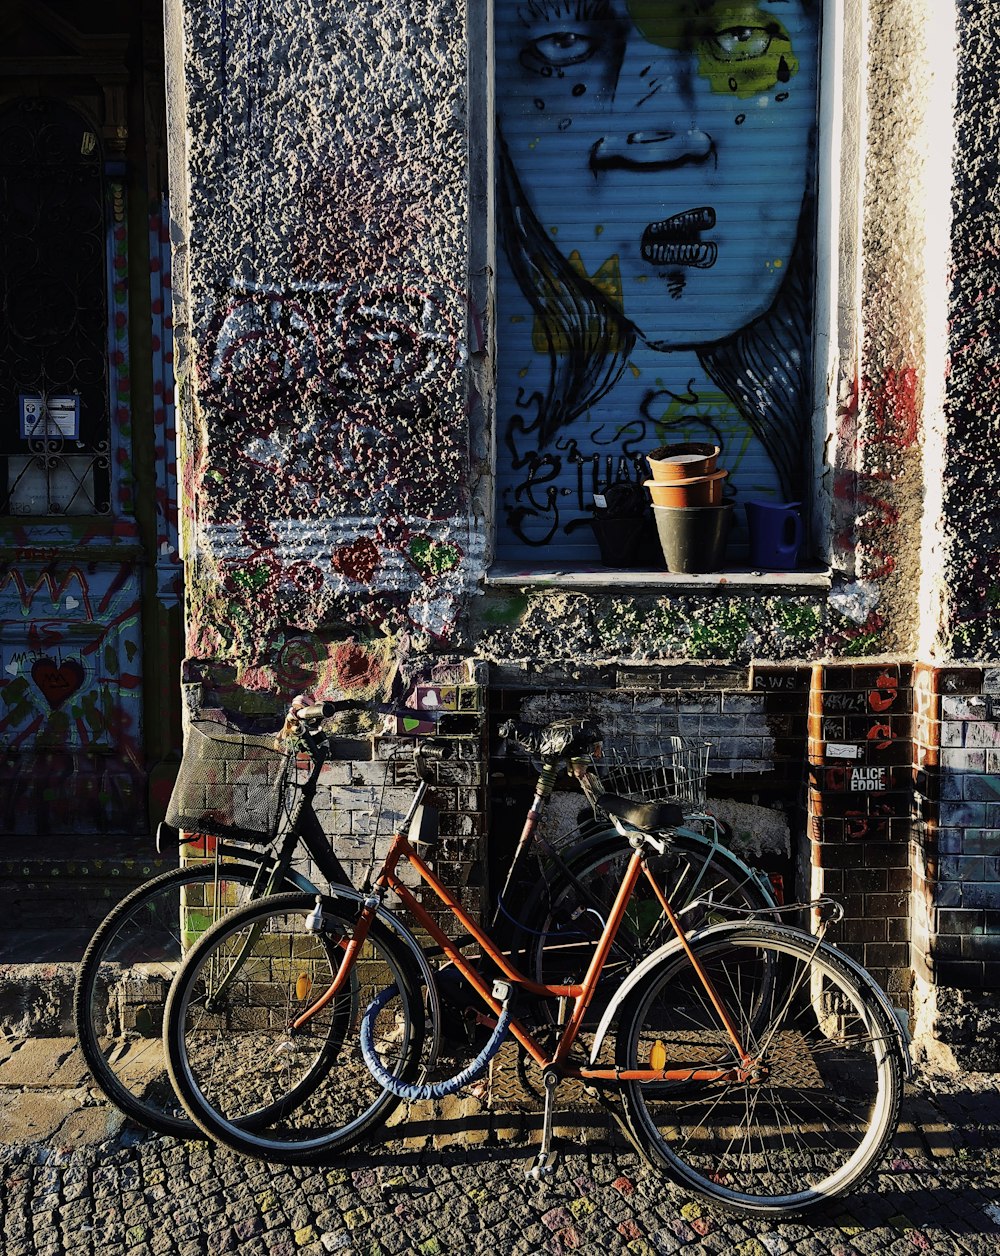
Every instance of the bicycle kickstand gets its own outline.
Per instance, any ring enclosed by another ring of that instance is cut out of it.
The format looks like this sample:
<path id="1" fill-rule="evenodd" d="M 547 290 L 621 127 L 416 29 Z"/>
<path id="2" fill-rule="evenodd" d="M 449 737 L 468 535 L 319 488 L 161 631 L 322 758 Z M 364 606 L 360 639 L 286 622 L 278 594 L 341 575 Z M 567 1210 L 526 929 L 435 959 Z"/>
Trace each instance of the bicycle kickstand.
<path id="1" fill-rule="evenodd" d="M 543 1076 L 543 1082 L 545 1089 L 543 1115 L 542 1140 L 539 1150 L 531 1166 L 527 1171 L 526 1176 L 529 1180 L 539 1181 L 555 1172 L 556 1152 L 552 1150 L 552 1134 L 554 1099 L 560 1076 L 554 1069 L 548 1069 Z"/>

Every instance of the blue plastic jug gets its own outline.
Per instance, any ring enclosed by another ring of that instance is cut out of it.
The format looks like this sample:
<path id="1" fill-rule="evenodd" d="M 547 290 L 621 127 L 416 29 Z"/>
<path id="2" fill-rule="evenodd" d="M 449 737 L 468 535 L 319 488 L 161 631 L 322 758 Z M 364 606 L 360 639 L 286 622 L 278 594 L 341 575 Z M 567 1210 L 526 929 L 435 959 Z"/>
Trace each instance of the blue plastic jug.
<path id="1" fill-rule="evenodd" d="M 801 502 L 779 503 L 748 499 L 745 504 L 750 540 L 751 565 L 754 569 L 767 570 L 793 570 L 797 563 L 803 536 L 803 525 L 799 511 Z"/>

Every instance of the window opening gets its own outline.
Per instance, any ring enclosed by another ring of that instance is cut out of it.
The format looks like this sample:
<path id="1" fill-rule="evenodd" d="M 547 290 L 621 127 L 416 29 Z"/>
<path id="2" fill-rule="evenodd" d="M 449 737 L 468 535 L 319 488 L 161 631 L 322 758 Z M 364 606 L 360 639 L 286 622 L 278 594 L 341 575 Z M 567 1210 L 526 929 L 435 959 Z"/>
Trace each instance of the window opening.
<path id="1" fill-rule="evenodd" d="M 496 6 L 498 288 L 497 555 L 500 560 L 597 563 L 600 556 L 591 523 L 595 503 L 616 483 L 650 478 L 645 455 L 664 443 L 697 442 L 720 446 L 726 499 L 735 503 L 727 563 L 748 562 L 745 501 L 810 502 L 811 488 L 812 359 L 820 9 L 819 0 L 774 0 L 738 5 L 685 0 L 583 0 L 575 4 L 526 1 Z"/>
<path id="2" fill-rule="evenodd" d="M 100 144 L 92 125 L 66 103 L 25 97 L 0 110 L 0 301 L 4 313 L 0 329 L 0 515 L 92 515 L 110 512 L 110 469 L 105 182 Z"/>

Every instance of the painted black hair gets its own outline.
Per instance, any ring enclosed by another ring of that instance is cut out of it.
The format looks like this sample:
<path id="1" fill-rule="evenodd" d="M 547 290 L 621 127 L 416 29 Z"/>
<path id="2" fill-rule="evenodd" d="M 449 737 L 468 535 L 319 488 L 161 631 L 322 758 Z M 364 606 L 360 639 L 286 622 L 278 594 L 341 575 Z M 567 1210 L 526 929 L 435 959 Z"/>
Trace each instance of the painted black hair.
<path id="1" fill-rule="evenodd" d="M 634 327 L 602 293 L 569 265 L 568 261 L 550 241 L 527 201 L 505 143 L 498 130 L 499 167 L 498 202 L 502 241 L 515 278 L 536 316 L 536 326 L 546 338 L 549 362 L 549 378 L 544 396 L 518 397 L 518 408 L 534 407 L 536 413 L 533 419 L 515 415 L 514 425 L 523 432 L 532 432 L 542 446 L 607 392 L 620 377 L 637 338 Z"/>

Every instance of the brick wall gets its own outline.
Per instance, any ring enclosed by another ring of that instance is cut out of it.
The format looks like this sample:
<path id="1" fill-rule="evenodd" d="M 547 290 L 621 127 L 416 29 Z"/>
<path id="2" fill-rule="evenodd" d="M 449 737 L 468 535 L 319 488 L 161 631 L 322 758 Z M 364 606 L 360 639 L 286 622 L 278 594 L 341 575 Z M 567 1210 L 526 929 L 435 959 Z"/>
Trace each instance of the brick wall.
<path id="1" fill-rule="evenodd" d="M 864 666 L 844 664 L 813 666 L 809 704 L 808 801 L 812 896 L 831 895 L 843 905 L 846 915 L 829 937 L 867 967 L 899 1006 L 910 1005 L 912 982 L 909 951 L 909 904 L 911 885 L 909 838 L 912 804 L 911 734 L 912 714 L 911 669 L 908 665 Z"/>
<path id="2" fill-rule="evenodd" d="M 801 807 L 809 668 L 784 667 L 744 668 L 690 667 L 609 669 L 600 675 L 582 676 L 576 683 L 556 682 L 543 688 L 514 670 L 496 669 L 489 691 L 490 724 L 494 734 L 498 723 L 511 716 L 536 725 L 566 716 L 587 717 L 603 731 L 605 752 L 640 757 L 665 751 L 673 734 L 711 742 L 708 796 L 778 811 L 791 831 L 788 851 L 754 849 L 754 834 L 748 833 L 740 852 L 780 880 L 789 899 L 795 895 L 796 858 L 803 850 L 804 814 Z M 501 880 L 531 795 L 531 770 L 519 772 L 515 764 L 494 761 L 491 766 L 491 803 L 495 824 L 491 839 L 491 885 Z M 575 798 L 565 814 L 572 817 L 577 809 Z"/>
<path id="3" fill-rule="evenodd" d="M 913 962 L 918 974 L 937 985 L 973 991 L 1000 990 L 1000 669 L 938 668 L 918 663 L 914 676 L 915 716 L 915 789 L 921 818 L 913 833 Z"/>
<path id="4" fill-rule="evenodd" d="M 435 669 L 427 684 L 415 684 L 410 700 L 445 712 L 441 720 L 420 728 L 451 740 L 455 753 L 439 766 L 430 799 L 439 809 L 441 840 L 429 862 L 470 913 L 487 919 L 533 793 L 533 769 L 496 758 L 498 724 L 510 715 L 537 725 L 565 716 L 587 717 L 603 729 L 606 747 L 636 757 L 659 752 L 674 734 L 712 742 L 708 796 L 783 817 L 788 851 L 746 848 L 740 852 L 782 880 L 787 899 L 829 895 L 843 904 L 846 914 L 829 938 L 864 963 L 899 1006 L 914 1008 L 914 979 L 959 992 L 988 992 L 1000 988 L 1000 670 L 843 662 L 813 665 L 691 666 L 590 669 L 540 679 L 516 667 Z M 408 807 L 413 781 L 412 736 L 399 733 L 376 738 L 363 755 L 345 755 L 326 767 L 316 803 L 319 819 L 357 885 Z M 568 792 L 556 800 L 552 816 L 572 829 L 584 799 Z M 382 810 L 382 826 L 373 833 L 373 816 Z"/>
<path id="5" fill-rule="evenodd" d="M 433 684 L 417 684 L 405 703 L 428 711 L 428 720 L 366 743 L 344 743 L 346 756 L 332 760 L 321 774 L 314 810 L 353 884 L 362 887 L 373 861 L 380 861 L 409 807 L 417 779 L 413 763 L 413 749 L 420 736 L 430 733 L 451 745 L 450 757 L 431 765 L 435 781 L 425 800 L 438 811 L 440 841 L 426 859 L 445 886 L 473 916 L 481 915 L 483 903 L 482 869 L 485 863 L 485 808 L 483 730 L 483 691 L 480 684 L 469 681 L 467 669 L 463 666 L 444 672 L 440 668 Z M 399 874 L 448 932 L 455 932 L 454 922 L 411 869 L 400 864 Z M 313 878 L 320 876 L 307 858 L 296 865 Z"/>

